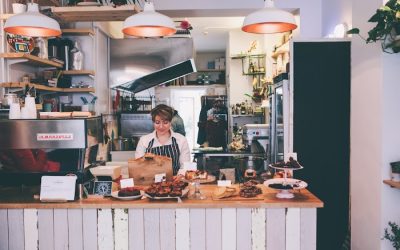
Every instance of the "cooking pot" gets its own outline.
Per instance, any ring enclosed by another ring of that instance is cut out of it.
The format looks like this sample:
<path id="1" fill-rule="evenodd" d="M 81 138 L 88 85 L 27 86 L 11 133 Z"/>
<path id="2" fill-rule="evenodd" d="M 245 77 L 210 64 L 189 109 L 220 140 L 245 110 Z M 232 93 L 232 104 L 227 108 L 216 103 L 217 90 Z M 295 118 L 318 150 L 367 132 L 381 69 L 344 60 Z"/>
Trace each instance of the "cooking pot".
<path id="1" fill-rule="evenodd" d="M 124 138 L 120 137 L 118 138 L 113 140 L 112 145 L 112 150 L 115 151 L 132 151 L 136 149 L 137 142 L 138 142 L 136 138 Z"/>
<path id="2" fill-rule="evenodd" d="M 5 94 L 3 99 L 1 101 L 2 105 L 5 106 L 10 106 L 11 103 L 18 103 L 19 101 L 17 95 L 17 94 L 12 93 L 8 93 L 6 94 Z"/>

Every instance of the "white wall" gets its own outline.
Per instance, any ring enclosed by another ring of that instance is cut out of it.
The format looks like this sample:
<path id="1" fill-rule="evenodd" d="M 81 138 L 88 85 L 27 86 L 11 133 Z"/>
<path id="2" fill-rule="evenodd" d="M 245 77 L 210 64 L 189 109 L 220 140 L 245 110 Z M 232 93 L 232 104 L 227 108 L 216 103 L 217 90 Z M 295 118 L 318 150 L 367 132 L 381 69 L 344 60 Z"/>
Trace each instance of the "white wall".
<path id="1" fill-rule="evenodd" d="M 400 55 L 395 55 L 383 54 L 383 67 L 382 71 L 383 75 L 382 111 L 383 115 L 382 123 L 382 158 L 381 173 L 382 179 L 390 179 L 390 167 L 389 162 L 400 161 L 400 132 L 399 128 L 400 120 L 400 100 L 399 96 L 400 92 L 400 83 L 399 85 L 400 74 L 398 67 L 400 64 Z M 400 226 L 400 190 L 392 188 L 386 185 L 381 185 L 381 206 L 381 235 L 382 237 L 384 228 L 388 227 L 388 221 L 394 221 Z M 390 241 L 384 240 L 381 245 L 383 249 L 391 249 Z"/>
<path id="2" fill-rule="evenodd" d="M 235 59 L 227 58 L 229 61 L 229 78 L 229 84 L 230 86 L 228 95 L 230 99 L 230 105 L 243 102 L 246 100 L 250 100 L 250 98 L 245 96 L 246 93 L 252 95 L 252 84 L 253 76 L 249 76 L 243 75 L 242 70 L 242 63 L 241 59 Z M 253 41 L 257 41 L 257 48 L 251 54 L 257 54 L 264 53 L 264 36 L 261 35 L 245 33 L 240 30 L 234 30 L 229 32 L 229 46 L 230 56 L 237 55 L 242 53 L 246 53 L 250 46 Z M 247 72 L 247 69 L 244 70 Z"/>
<path id="3" fill-rule="evenodd" d="M 381 182 L 389 177 L 390 168 L 388 162 L 400 160 L 399 143 L 400 133 L 396 124 L 400 122 L 399 109 L 400 100 L 396 95 L 400 89 L 398 82 L 399 72 L 396 68 L 399 64 L 400 59 L 399 55 L 391 55 L 383 54 L 380 48 L 380 44 L 367 44 L 355 35 L 352 40 L 352 102 L 351 107 L 352 111 L 351 118 L 351 170 L 352 210 L 351 214 L 352 232 L 352 249 L 392 249 L 389 242 L 380 240 L 389 220 L 400 223 L 399 197 L 400 193 L 398 189 L 392 189 Z M 365 36 L 373 24 L 366 22 L 382 4 L 381 0 L 368 1 L 360 0 L 353 0 L 352 23 L 353 27 L 358 27 Z"/>
<path id="4" fill-rule="evenodd" d="M 322 17 L 323 15 L 322 24 L 322 36 L 326 37 L 328 34 L 332 34 L 336 25 L 342 23 L 349 25 L 352 23 L 352 1 L 346 0 L 334 0 L 336 1 L 328 0 L 322 0 Z"/>

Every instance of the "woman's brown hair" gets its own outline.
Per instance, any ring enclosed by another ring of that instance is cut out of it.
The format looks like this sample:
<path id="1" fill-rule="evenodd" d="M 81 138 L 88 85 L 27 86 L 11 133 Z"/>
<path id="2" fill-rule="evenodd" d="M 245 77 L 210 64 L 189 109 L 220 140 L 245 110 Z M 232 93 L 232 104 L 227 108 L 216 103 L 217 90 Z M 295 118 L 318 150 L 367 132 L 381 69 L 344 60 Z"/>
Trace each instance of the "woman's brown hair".
<path id="1" fill-rule="evenodd" d="M 171 122 L 172 120 L 173 115 L 174 111 L 171 107 L 164 104 L 160 104 L 151 110 L 152 121 L 154 122 L 156 116 L 160 116 L 161 119 Z"/>

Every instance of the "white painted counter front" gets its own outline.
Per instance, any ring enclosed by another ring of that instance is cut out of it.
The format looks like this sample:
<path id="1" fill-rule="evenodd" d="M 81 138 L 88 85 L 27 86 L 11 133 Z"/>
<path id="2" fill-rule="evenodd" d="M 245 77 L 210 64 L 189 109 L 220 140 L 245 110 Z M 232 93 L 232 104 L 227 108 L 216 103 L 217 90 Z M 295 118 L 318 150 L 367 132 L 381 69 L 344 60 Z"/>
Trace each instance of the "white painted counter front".
<path id="1" fill-rule="evenodd" d="M 208 200 L 204 201 L 183 200 L 183 203 L 146 201 L 120 201 L 107 199 L 103 202 L 99 201 L 80 201 L 62 204 L 24 203 L 10 202 L 0 203 L 0 250 L 28 250 L 32 249 L 49 250 L 69 249 L 78 250 L 110 250 L 114 249 L 145 250 L 169 249 L 188 250 L 219 249 L 230 250 L 234 249 L 243 250 L 267 249 L 276 250 L 309 250 L 316 249 L 316 209 L 323 206 L 322 202 L 305 189 L 298 200 L 282 201 L 275 199 L 273 193 L 266 194 L 265 199 L 260 201 L 230 202 Z"/>

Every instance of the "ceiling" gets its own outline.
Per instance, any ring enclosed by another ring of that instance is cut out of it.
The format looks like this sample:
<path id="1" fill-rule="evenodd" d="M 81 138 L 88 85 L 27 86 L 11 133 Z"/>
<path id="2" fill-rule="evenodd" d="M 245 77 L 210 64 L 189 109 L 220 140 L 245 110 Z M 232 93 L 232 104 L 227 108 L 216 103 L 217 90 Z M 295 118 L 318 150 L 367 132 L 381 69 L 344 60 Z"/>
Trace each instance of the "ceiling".
<path id="1" fill-rule="evenodd" d="M 244 17 L 191 17 L 186 19 L 190 23 L 193 28 L 191 32 L 195 49 L 198 52 L 217 52 L 224 51 L 227 45 L 228 39 L 229 30 L 240 29 L 242 25 Z"/>
<path id="2" fill-rule="evenodd" d="M 193 29 L 190 30 L 194 45 L 195 52 L 224 52 L 228 41 L 228 35 L 230 30 L 240 29 L 242 25 L 244 17 L 181 17 L 176 17 L 172 19 L 174 19 L 178 26 L 179 21 L 186 20 L 190 23 Z M 122 28 L 123 22 L 108 22 L 107 24 L 109 32 L 108 32 L 111 37 L 117 39 L 123 39 L 125 35 L 121 32 Z"/>

